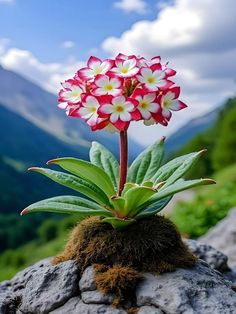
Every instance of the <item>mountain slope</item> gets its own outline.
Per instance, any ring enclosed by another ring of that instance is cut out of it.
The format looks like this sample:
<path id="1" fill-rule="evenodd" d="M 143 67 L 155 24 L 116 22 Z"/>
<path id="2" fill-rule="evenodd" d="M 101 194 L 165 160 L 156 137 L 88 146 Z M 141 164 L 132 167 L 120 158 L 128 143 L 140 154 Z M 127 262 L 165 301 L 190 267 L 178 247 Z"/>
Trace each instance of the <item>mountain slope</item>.
<path id="1" fill-rule="evenodd" d="M 184 125 L 168 138 L 166 144 L 166 149 L 168 153 L 176 151 L 178 149 L 188 142 L 196 135 L 206 130 L 212 126 L 216 121 L 218 117 L 219 113 L 222 108 L 222 106 L 220 106 L 210 112 L 199 117 L 193 119 Z"/>
<path id="2" fill-rule="evenodd" d="M 6 70 L 0 66 L 0 102 L 2 106 L 22 117 L 43 130 L 65 142 L 71 144 L 78 146 L 83 150 L 88 150 L 91 141 L 98 141 L 105 145 L 117 155 L 118 151 L 117 134 L 110 134 L 104 131 L 92 132 L 85 122 L 79 119 L 69 117 L 65 116 L 65 112 L 57 107 L 57 100 L 56 96 L 44 90 L 40 87 L 14 72 Z M 130 141 L 130 156 L 132 160 L 142 148 L 138 144 L 131 140 Z"/>

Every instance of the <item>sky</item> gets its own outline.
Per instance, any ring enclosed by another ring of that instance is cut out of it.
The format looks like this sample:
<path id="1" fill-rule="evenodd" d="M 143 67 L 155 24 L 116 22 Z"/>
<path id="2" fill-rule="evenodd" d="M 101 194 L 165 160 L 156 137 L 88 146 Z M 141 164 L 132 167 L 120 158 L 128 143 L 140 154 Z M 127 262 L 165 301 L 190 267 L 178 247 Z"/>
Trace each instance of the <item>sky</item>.
<path id="1" fill-rule="evenodd" d="M 235 0 L 99 0 L 82 1 L 76 0 L 0 0 L 0 64 L 6 68 L 17 72 L 35 82 L 47 90 L 56 94 L 59 88 L 60 82 L 72 76 L 80 67 L 84 66 L 90 54 L 103 58 L 113 57 L 120 52 L 128 54 L 135 54 L 150 58 L 157 55 L 161 55 L 163 61 L 169 61 L 170 66 L 178 71 L 174 81 L 181 86 L 181 99 L 188 105 L 187 109 L 175 113 L 168 127 L 157 125 L 148 127 L 136 122 L 132 126 L 129 131 L 130 135 L 143 145 L 147 145 L 163 135 L 169 135 L 194 117 L 205 115 L 214 108 L 224 102 L 226 98 L 235 95 L 236 87 L 236 19 Z"/>

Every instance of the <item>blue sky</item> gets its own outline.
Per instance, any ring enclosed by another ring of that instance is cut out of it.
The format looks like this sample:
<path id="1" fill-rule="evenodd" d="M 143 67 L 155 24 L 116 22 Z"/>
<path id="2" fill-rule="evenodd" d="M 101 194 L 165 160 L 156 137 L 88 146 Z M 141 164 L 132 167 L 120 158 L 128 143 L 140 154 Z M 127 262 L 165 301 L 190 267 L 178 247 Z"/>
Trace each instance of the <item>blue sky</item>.
<path id="1" fill-rule="evenodd" d="M 81 60 L 86 59 L 91 54 L 91 50 L 99 46 L 103 40 L 109 36 L 119 36 L 134 23 L 140 19 L 140 16 L 150 19 L 155 18 L 157 13 L 157 2 L 153 0 L 148 1 L 147 9 L 141 14 L 134 11 L 129 12 L 115 7 L 114 2 L 109 0 L 94 1 L 64 0 L 42 0 L 38 1 L 32 0 L 17 0 L 13 1 L 5 0 L 0 1 L 0 37 L 10 38 L 12 45 L 22 49 L 30 50 L 33 54 L 39 57 L 42 62 L 61 61 L 72 54 Z M 76 44 L 72 49 L 63 49 L 60 43 L 70 40 Z M 105 51 L 100 51 L 99 55 L 105 55 Z"/>
<path id="2" fill-rule="evenodd" d="M 224 101 L 227 97 L 235 95 L 236 63 L 236 19 L 235 0 L 105 0 L 96 1 L 62 0 L 0 0 L 0 64 L 6 68 L 17 72 L 35 82 L 52 93 L 57 93 L 60 81 L 72 76 L 78 68 L 83 66 L 87 58 L 92 54 L 102 58 L 111 57 L 120 52 L 141 55 L 150 58 L 156 55 L 161 55 L 164 61 L 170 61 L 170 66 L 177 70 L 176 83 L 181 86 L 181 99 L 188 104 L 189 108 L 175 114 L 167 129 L 159 126 L 145 127 L 137 123 L 130 129 L 130 133 L 136 140 L 145 145 L 154 141 L 158 136 L 170 134 L 194 117 L 205 114 Z"/>

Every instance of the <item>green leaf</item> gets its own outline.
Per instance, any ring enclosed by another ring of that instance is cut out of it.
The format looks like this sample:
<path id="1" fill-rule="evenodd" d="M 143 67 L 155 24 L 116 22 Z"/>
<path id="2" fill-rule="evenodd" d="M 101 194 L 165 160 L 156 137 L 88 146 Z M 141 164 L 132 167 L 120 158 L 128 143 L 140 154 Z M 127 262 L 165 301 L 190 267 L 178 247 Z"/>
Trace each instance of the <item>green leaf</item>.
<path id="1" fill-rule="evenodd" d="M 50 169 L 34 167 L 29 169 L 29 170 L 38 172 L 58 183 L 69 188 L 81 193 L 97 202 L 98 203 L 102 205 L 104 204 L 109 205 L 109 200 L 105 193 L 95 185 L 91 182 L 88 182 L 82 179 L 70 174 L 52 170 Z"/>
<path id="2" fill-rule="evenodd" d="M 74 174 L 75 175 L 80 177 L 91 182 L 96 185 L 109 197 L 110 197 L 115 194 L 115 191 L 110 178 L 109 177 L 103 170 L 87 161 L 82 160 L 74 158 L 71 158 L 67 157 L 69 158 L 60 158 L 52 160 L 49 161 L 48 164 L 56 164 L 60 166 L 62 168 Z"/>
<path id="3" fill-rule="evenodd" d="M 90 161 L 95 165 L 104 170 L 109 176 L 112 182 L 115 189 L 117 189 L 119 174 L 119 164 L 114 155 L 107 149 L 102 145 L 97 142 L 92 142 L 92 145 L 90 151 Z"/>
<path id="4" fill-rule="evenodd" d="M 137 221 L 133 219 L 122 219 L 115 217 L 107 217 L 109 218 L 105 218 L 101 221 L 106 222 L 112 225 L 114 229 L 120 229 L 120 230 L 124 229 L 131 224 L 135 223 Z"/>
<path id="5" fill-rule="evenodd" d="M 139 210 L 138 209 L 139 214 L 135 216 L 135 219 L 142 219 L 146 217 L 155 215 L 156 214 L 162 210 L 170 201 L 172 198 L 172 196 L 169 196 L 169 197 L 159 200 L 153 203 L 146 207 L 143 206 L 143 204 Z"/>
<path id="6" fill-rule="evenodd" d="M 161 163 L 163 158 L 164 152 L 163 146 L 165 137 L 164 139 L 163 137 L 162 139 L 152 145 L 146 149 L 135 159 L 131 165 L 128 170 L 127 182 L 132 182 L 140 184 L 145 181 L 147 181 L 151 179 L 155 174 L 160 166 Z"/>
<path id="7" fill-rule="evenodd" d="M 140 185 L 133 183 L 126 183 L 124 186 L 124 188 L 122 192 L 122 196 L 124 196 L 127 192 L 128 190 L 134 187 L 138 187 Z"/>
<path id="8" fill-rule="evenodd" d="M 150 197 L 156 193 L 157 192 L 153 189 L 148 187 L 142 186 L 138 186 L 140 187 L 134 187 L 127 191 L 124 197 L 126 202 L 125 203 L 125 214 L 131 217 L 136 215 L 136 211 L 138 207 L 147 201 Z"/>
<path id="9" fill-rule="evenodd" d="M 48 201 L 50 202 L 43 202 L 43 203 L 40 201 L 29 206 L 21 212 L 21 215 L 25 215 L 29 213 L 38 212 L 51 212 L 67 214 L 77 214 L 81 216 L 103 216 L 107 217 L 108 216 L 113 216 L 110 212 L 106 210 L 101 207 L 101 209 L 93 209 L 75 205 L 65 203 Z"/>
<path id="10" fill-rule="evenodd" d="M 197 152 L 185 159 L 182 163 L 172 174 L 166 181 L 164 185 L 162 186 L 160 190 L 161 190 L 170 185 L 171 185 L 184 175 L 186 172 L 190 170 L 193 166 L 199 159 L 205 151 L 206 150 L 202 150 L 202 151 Z"/>
<path id="11" fill-rule="evenodd" d="M 148 206 L 157 201 L 165 198 L 169 196 L 173 195 L 178 192 L 192 188 L 198 186 L 202 185 L 215 184 L 215 181 L 210 179 L 204 179 L 188 180 L 186 181 L 182 179 L 175 182 L 175 183 L 167 187 L 160 190 L 156 194 L 149 198 L 149 200 L 142 206 Z"/>
<path id="12" fill-rule="evenodd" d="M 152 180 L 153 180 L 155 185 L 160 182 L 165 181 L 176 171 L 176 169 L 180 167 L 186 160 L 190 160 L 196 156 L 196 154 L 199 154 L 199 152 L 194 152 L 176 158 L 168 162 L 159 168 L 155 175 L 153 176 Z"/>
<path id="13" fill-rule="evenodd" d="M 87 199 L 82 198 L 80 197 L 68 195 L 62 195 L 64 196 L 59 196 L 53 197 L 37 202 L 38 203 L 36 204 L 43 203 L 41 204 L 51 202 L 64 203 L 74 205 L 76 205 L 93 209 L 101 210 L 99 209 L 103 208 L 96 203 Z"/>
<path id="14" fill-rule="evenodd" d="M 125 199 L 123 197 L 115 196 L 116 197 L 112 197 L 110 201 L 110 202 L 113 206 L 116 211 L 120 213 L 124 213 L 123 212 L 125 205 Z"/>

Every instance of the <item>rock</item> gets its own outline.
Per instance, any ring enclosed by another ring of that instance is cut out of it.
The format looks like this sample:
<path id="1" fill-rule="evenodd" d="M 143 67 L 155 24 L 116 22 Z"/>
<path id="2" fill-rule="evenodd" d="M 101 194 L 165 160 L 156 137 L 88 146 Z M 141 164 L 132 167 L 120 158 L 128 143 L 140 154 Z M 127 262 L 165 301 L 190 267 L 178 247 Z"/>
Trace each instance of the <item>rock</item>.
<path id="1" fill-rule="evenodd" d="M 179 269 L 172 273 L 168 273 L 157 276 L 146 272 L 144 281 L 137 287 L 137 306 L 153 305 L 166 313 L 181 314 L 185 313 L 188 314 L 223 314 L 236 313 L 236 293 L 231 289 L 231 285 L 229 282 L 225 281 L 222 275 L 214 270 L 206 263 L 201 260 L 193 269 Z"/>
<path id="2" fill-rule="evenodd" d="M 21 297 L 21 303 L 18 309 L 24 313 L 34 313 L 36 314 L 47 313 L 63 304 L 77 293 L 78 289 L 78 269 L 74 261 L 68 261 L 56 266 L 52 266 L 48 260 L 37 263 L 17 274 L 11 281 L 11 288 L 12 298 Z M 8 292 L 8 298 L 11 296 Z"/>
<path id="3" fill-rule="evenodd" d="M 211 246 L 210 245 L 201 243 L 194 240 L 185 240 L 185 242 L 188 246 L 191 251 L 198 257 L 208 263 L 213 268 L 222 272 L 228 270 L 228 266 L 227 263 L 228 257 L 224 254 Z"/>
<path id="4" fill-rule="evenodd" d="M 140 308 L 137 314 L 163 314 L 163 312 L 159 309 L 153 306 L 144 306 L 140 307 Z"/>
<path id="5" fill-rule="evenodd" d="M 87 267 L 82 275 L 82 276 L 79 282 L 79 287 L 82 292 L 85 291 L 89 291 L 96 290 L 96 284 L 94 278 L 94 271 L 92 266 L 88 267 Z"/>
<path id="6" fill-rule="evenodd" d="M 236 223 L 235 225 L 236 217 L 236 208 L 233 208 L 224 219 L 220 221 L 217 225 L 210 229 L 206 235 L 202 236 L 199 240 L 203 243 L 204 243 L 208 244 L 221 251 L 228 256 L 228 263 L 230 267 L 236 267 Z"/>
<path id="7" fill-rule="evenodd" d="M 41 261 L 17 274 L 12 280 L 0 283 L 0 314 L 7 314 L 97 314 L 128 314 L 128 309 L 131 305 L 131 300 L 127 300 L 123 308 L 115 308 L 111 306 L 114 297 L 111 295 L 104 295 L 97 290 L 96 284 L 94 278 L 94 270 L 92 266 L 88 267 L 83 273 L 81 279 L 76 262 L 72 261 L 68 261 L 55 266 L 50 265 L 50 259 Z M 194 268 L 188 269 L 178 269 L 174 272 L 157 275 L 149 273 L 144 274 L 144 280 L 137 286 L 136 293 L 137 304 L 132 304 L 136 308 L 138 314 L 213 314 L 230 314 L 236 313 L 236 294 L 231 288 L 232 283 L 224 279 L 220 272 L 211 268 L 223 269 L 226 264 L 226 260 L 224 255 L 207 245 L 203 245 L 196 242 L 188 240 L 187 243 L 196 255 L 205 259 L 211 264 L 212 268 L 205 262 L 200 260 Z M 226 273 L 229 279 L 235 278 L 236 274 L 235 270 L 228 270 Z"/>
<path id="8" fill-rule="evenodd" d="M 98 305 L 100 304 L 84 304 L 78 297 L 74 297 L 61 307 L 49 313 L 52 314 L 114 314 L 127 314 L 126 310 L 120 309 L 116 309 L 110 306 L 104 304 Z"/>
<path id="9" fill-rule="evenodd" d="M 97 291 L 86 291 L 82 292 L 81 297 L 83 302 L 87 304 L 110 304 L 113 302 L 114 298 L 114 296 L 109 294 L 107 295 L 102 294 L 100 291 L 96 290 Z"/>

